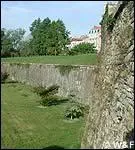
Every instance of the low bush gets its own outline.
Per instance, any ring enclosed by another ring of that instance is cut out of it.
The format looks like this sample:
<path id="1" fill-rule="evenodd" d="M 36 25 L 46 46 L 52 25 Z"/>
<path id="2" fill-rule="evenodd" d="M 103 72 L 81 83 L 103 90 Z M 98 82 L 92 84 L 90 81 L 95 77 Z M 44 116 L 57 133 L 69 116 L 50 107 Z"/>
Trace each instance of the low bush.
<path id="1" fill-rule="evenodd" d="M 50 95 L 54 95 L 54 94 L 58 93 L 59 86 L 57 85 L 53 85 L 49 87 L 48 88 L 40 86 L 38 87 L 34 87 L 34 92 L 36 93 L 42 98 L 46 97 Z"/>
<path id="2" fill-rule="evenodd" d="M 77 45 L 72 48 L 68 51 L 68 55 L 74 55 L 83 54 L 96 53 L 97 51 L 95 46 L 94 43 L 81 43 Z"/>
<path id="3" fill-rule="evenodd" d="M 70 120 L 77 118 L 83 117 L 87 112 L 88 114 L 88 109 L 90 108 L 86 105 L 80 104 L 82 103 L 72 102 L 71 105 L 72 106 L 70 106 L 66 109 L 65 116 L 66 119 L 72 119 Z"/>
<path id="4" fill-rule="evenodd" d="M 38 94 L 41 98 L 41 100 L 39 102 L 41 105 L 46 106 L 56 105 L 67 101 L 69 99 L 64 99 L 56 95 L 58 92 L 59 86 L 57 85 L 53 85 L 49 87 L 48 88 L 39 86 L 40 87 L 35 87 L 33 90 L 34 92 Z"/>
<path id="5" fill-rule="evenodd" d="M 83 116 L 83 112 L 81 108 L 77 106 L 72 106 L 71 108 L 66 110 L 65 116 L 66 118 L 70 118 L 71 120 L 75 118 L 80 118 L 78 117 Z"/>

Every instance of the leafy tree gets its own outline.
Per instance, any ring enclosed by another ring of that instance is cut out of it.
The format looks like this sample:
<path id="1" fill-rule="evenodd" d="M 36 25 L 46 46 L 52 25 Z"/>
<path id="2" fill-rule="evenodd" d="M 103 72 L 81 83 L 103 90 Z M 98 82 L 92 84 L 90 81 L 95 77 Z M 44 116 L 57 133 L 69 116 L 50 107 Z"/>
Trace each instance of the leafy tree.
<path id="1" fill-rule="evenodd" d="M 19 45 L 25 33 L 25 30 L 24 30 L 20 28 L 19 28 L 15 30 L 10 30 L 2 29 L 1 32 L 1 36 L 2 34 L 1 38 L 1 42 L 2 46 L 1 49 L 1 53 L 2 57 L 6 57 L 14 55 L 19 54 Z"/>
<path id="2" fill-rule="evenodd" d="M 63 52 L 66 48 L 66 44 L 67 45 L 69 41 L 68 34 L 69 36 L 69 32 L 66 29 L 64 24 L 63 21 L 59 20 L 59 19 L 56 21 L 51 21 L 48 17 L 41 21 L 40 18 L 39 18 L 32 23 L 30 29 L 31 33 L 33 37 L 32 42 L 31 40 L 32 50 L 34 55 L 58 55 Z"/>
<path id="3" fill-rule="evenodd" d="M 33 54 L 31 50 L 30 40 L 26 40 L 28 41 L 21 41 L 20 46 L 19 44 L 20 55 L 23 56 L 28 56 L 33 55 Z"/>
<path id="4" fill-rule="evenodd" d="M 3 40 L 3 38 L 5 34 L 4 31 L 4 29 L 2 29 L 1 32 L 1 43 Z"/>
<path id="5" fill-rule="evenodd" d="M 13 47 L 14 49 L 18 50 L 19 45 L 26 31 L 23 29 L 19 28 L 15 30 L 11 30 L 11 36 Z"/>
<path id="6" fill-rule="evenodd" d="M 46 47 L 44 41 L 45 43 L 45 39 L 47 32 L 47 26 L 50 21 L 49 18 L 44 19 L 42 23 L 39 17 L 37 20 L 36 20 L 32 23 L 30 28 L 31 34 L 33 38 L 31 41 L 32 49 L 34 55 L 40 55 L 44 53 L 45 55 L 46 51 Z"/>
<path id="7" fill-rule="evenodd" d="M 6 57 L 11 56 L 11 51 L 12 53 L 13 49 L 12 43 L 10 39 L 6 38 L 7 39 L 4 39 L 2 43 L 1 54 L 2 57 Z"/>
<path id="8" fill-rule="evenodd" d="M 7 30 L 3 28 L 1 31 L 1 56 L 4 57 L 10 56 L 10 54 L 13 49 L 13 47 L 11 39 L 9 36 L 9 34 L 5 31 Z"/>
<path id="9" fill-rule="evenodd" d="M 42 20 L 39 18 L 33 21 L 30 27 L 31 35 L 32 37 L 33 38 L 28 41 L 22 41 L 23 37 L 26 31 L 20 28 L 19 28 L 15 30 L 4 30 L 6 29 L 1 30 L 1 40 L 2 46 L 1 48 L 2 56 L 10 56 L 21 55 L 25 56 L 34 55 L 56 55 L 65 54 L 67 50 L 66 44 L 67 46 L 70 42 L 69 37 L 70 32 L 66 30 L 66 28 L 62 20 L 58 19 L 57 21 L 51 21 L 48 17 L 43 20 Z"/>
<path id="10" fill-rule="evenodd" d="M 57 30 L 56 28 L 57 33 L 58 47 L 59 51 L 60 50 L 62 51 L 59 53 L 63 53 L 63 51 L 65 51 L 67 47 L 66 48 L 67 43 L 68 45 L 70 41 L 69 38 L 69 36 L 70 32 L 66 30 L 66 28 L 62 20 L 58 19 L 56 23 L 57 23 Z"/>

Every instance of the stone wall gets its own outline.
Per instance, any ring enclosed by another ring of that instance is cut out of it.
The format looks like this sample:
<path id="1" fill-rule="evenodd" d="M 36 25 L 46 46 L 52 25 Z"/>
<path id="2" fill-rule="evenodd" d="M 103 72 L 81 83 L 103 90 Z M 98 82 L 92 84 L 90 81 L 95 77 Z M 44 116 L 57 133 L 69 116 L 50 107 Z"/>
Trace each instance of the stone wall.
<path id="1" fill-rule="evenodd" d="M 91 94 L 93 89 L 94 83 L 94 66 L 87 66 L 83 65 L 75 66 L 77 65 L 72 66 L 68 65 L 68 66 L 48 64 L 34 64 L 12 63 L 3 63 L 1 64 L 3 69 L 6 69 L 10 76 L 9 77 L 10 79 L 18 81 L 34 86 L 44 86 L 48 87 L 54 85 L 58 85 L 60 86 L 58 94 L 62 96 L 66 97 L 70 95 L 75 95 L 78 101 L 82 102 L 83 103 L 88 104 L 88 103 L 91 98 Z"/>
<path id="2" fill-rule="evenodd" d="M 113 19 L 112 24 L 107 24 L 105 20 L 110 17 L 108 13 L 107 8 L 102 21 L 102 26 L 101 31 L 102 29 L 101 51 L 99 55 L 99 62 L 97 72 L 95 79 L 95 83 L 93 92 L 93 96 L 90 102 L 90 107 L 89 114 L 87 119 L 86 126 L 81 146 L 83 148 L 103 149 L 106 148 L 119 148 L 114 146 L 114 142 L 121 142 L 125 141 L 125 142 L 129 140 L 129 135 L 134 132 L 134 1 L 123 1 L 117 4 L 117 8 L 114 13 L 112 19 Z"/>

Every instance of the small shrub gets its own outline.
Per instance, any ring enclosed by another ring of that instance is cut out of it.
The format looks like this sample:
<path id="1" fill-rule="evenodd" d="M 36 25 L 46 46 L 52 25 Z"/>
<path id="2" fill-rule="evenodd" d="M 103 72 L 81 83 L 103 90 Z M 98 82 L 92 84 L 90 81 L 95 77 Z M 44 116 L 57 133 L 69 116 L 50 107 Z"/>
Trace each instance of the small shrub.
<path id="1" fill-rule="evenodd" d="M 66 118 L 70 118 L 71 120 L 75 118 L 80 118 L 78 117 L 83 116 L 83 112 L 81 108 L 77 106 L 72 106 L 71 108 L 66 110 L 65 116 Z"/>
<path id="2" fill-rule="evenodd" d="M 1 72 L 1 83 L 5 83 L 5 82 L 7 79 L 9 75 L 7 72 Z"/>
<path id="3" fill-rule="evenodd" d="M 53 85 L 47 88 L 39 86 L 40 87 L 35 87 L 33 91 L 38 94 L 41 98 L 42 99 L 38 102 L 42 105 L 45 106 L 58 105 L 56 104 L 62 103 L 68 100 L 66 99 L 62 99 L 64 98 L 59 97 L 56 95 L 54 94 L 58 93 L 59 86 L 57 85 Z"/>
<path id="4" fill-rule="evenodd" d="M 83 117 L 87 112 L 88 114 L 88 109 L 89 107 L 82 104 L 76 102 L 72 102 L 71 105 L 73 106 L 68 107 L 65 113 L 65 118 L 68 119 L 72 119 L 70 120 L 77 118 Z"/>

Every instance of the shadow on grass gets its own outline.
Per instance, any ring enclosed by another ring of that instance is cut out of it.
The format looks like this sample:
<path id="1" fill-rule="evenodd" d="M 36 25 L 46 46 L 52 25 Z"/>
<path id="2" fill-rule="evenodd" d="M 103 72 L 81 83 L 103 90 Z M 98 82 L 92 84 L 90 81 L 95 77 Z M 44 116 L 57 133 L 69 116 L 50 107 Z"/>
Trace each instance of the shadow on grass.
<path id="1" fill-rule="evenodd" d="M 63 149 L 65 148 L 55 145 L 51 145 L 53 146 L 49 146 L 42 149 Z"/>
<path id="2" fill-rule="evenodd" d="M 63 103 L 65 103 L 69 101 L 69 99 L 62 99 L 55 101 L 55 100 L 51 102 L 50 101 L 50 105 L 59 105 Z"/>
<path id="3" fill-rule="evenodd" d="M 24 93 L 20 94 L 24 97 L 28 97 L 29 95 Z"/>
<path id="4" fill-rule="evenodd" d="M 65 103 L 69 101 L 69 99 L 57 99 L 54 97 L 55 98 L 50 97 L 52 98 L 49 97 L 49 99 L 45 99 L 44 103 L 43 101 L 44 104 L 43 105 L 50 107 L 53 106 L 59 105 Z M 42 103 L 41 101 L 41 106 L 42 104 Z"/>

